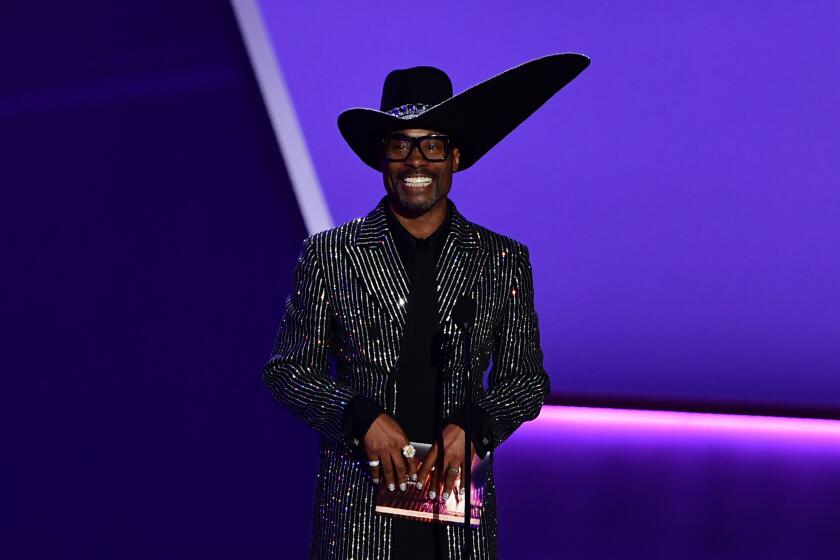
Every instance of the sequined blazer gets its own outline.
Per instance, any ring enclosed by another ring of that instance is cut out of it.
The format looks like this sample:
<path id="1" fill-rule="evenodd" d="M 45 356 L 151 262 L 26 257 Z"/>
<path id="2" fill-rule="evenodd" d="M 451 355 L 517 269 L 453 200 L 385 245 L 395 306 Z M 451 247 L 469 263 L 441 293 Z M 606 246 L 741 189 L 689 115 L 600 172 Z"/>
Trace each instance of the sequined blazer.
<path id="1" fill-rule="evenodd" d="M 387 225 L 383 200 L 369 215 L 307 238 L 294 272 L 294 288 L 288 299 L 272 354 L 262 374 L 273 395 L 295 415 L 322 434 L 313 527 L 309 555 L 313 559 L 390 559 L 391 518 L 375 513 L 375 490 L 356 442 L 346 436 L 343 427 L 345 409 L 354 396 L 361 395 L 374 400 L 395 415 L 397 359 L 406 318 L 408 278 Z M 494 450 L 525 421 L 536 417 L 549 391 L 549 378 L 544 369 L 533 299 L 532 276 L 528 252 L 523 244 L 469 222 L 452 206 L 452 222 L 437 268 L 439 316 L 451 343 L 442 373 L 443 385 L 442 420 L 461 407 L 464 371 L 461 332 L 450 317 L 456 300 L 463 294 L 471 295 L 478 306 L 471 334 L 473 402 L 491 417 L 488 446 Z M 484 506 L 479 528 L 472 531 L 474 559 L 496 558 L 497 543 L 496 496 L 491 464 L 486 483 Z M 464 528 L 448 524 L 445 530 L 450 560 L 460 559 Z M 328 375 L 328 358 L 331 354 L 336 361 L 336 377 Z M 492 361 L 485 388 L 479 372 L 486 372 Z"/>

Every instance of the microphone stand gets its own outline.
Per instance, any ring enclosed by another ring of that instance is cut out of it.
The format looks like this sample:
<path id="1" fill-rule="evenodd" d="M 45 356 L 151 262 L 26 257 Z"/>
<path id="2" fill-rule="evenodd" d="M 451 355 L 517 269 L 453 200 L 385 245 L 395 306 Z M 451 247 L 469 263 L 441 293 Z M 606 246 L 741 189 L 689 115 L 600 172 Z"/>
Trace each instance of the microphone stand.
<path id="1" fill-rule="evenodd" d="M 466 421 L 464 446 L 465 452 L 465 467 L 462 476 L 462 482 L 465 493 L 464 531 L 465 539 L 463 544 L 462 555 L 464 559 L 469 560 L 472 552 L 471 515 L 471 474 L 472 466 L 471 443 L 471 403 L 472 399 L 470 378 L 471 362 L 470 332 L 466 323 L 462 327 L 464 339 L 463 347 L 464 353 L 465 380 L 464 387 L 464 405 Z"/>
<path id="2" fill-rule="evenodd" d="M 464 429 L 464 470 L 462 474 L 462 487 L 465 492 L 464 527 L 464 542 L 462 548 L 462 558 L 469 560 L 472 555 L 472 538 L 471 515 L 472 490 L 471 486 L 472 470 L 472 443 L 471 410 L 472 403 L 471 378 L 471 350 L 470 331 L 476 315 L 476 303 L 470 296 L 461 295 L 453 308 L 453 315 L 456 323 L 463 335 L 464 375 L 464 385 L 463 405 L 466 419 Z"/>

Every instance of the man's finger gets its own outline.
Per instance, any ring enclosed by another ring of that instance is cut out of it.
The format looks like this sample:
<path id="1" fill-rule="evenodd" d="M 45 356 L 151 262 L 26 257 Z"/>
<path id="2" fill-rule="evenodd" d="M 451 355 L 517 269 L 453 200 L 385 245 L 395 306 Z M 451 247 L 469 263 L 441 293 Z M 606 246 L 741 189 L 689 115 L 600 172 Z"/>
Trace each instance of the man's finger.
<path id="1" fill-rule="evenodd" d="M 422 489 L 422 483 L 418 477 L 418 463 L 416 458 L 411 458 L 407 460 L 408 464 L 408 469 L 409 485 L 417 485 L 418 489 Z"/>
<path id="2" fill-rule="evenodd" d="M 436 494 L 434 487 L 435 465 L 439 453 L 437 444 L 436 443 L 431 446 L 429 451 L 424 458 L 420 471 L 418 474 L 418 482 L 422 484 L 426 492 L 434 492 L 428 497 L 433 498 Z"/>
<path id="3" fill-rule="evenodd" d="M 391 471 L 393 479 L 394 489 L 399 488 L 401 484 L 405 484 L 405 459 L 398 450 L 390 450 Z"/>
<path id="4" fill-rule="evenodd" d="M 455 485 L 455 481 L 459 476 L 461 469 L 460 467 L 453 465 L 448 465 L 445 471 L 442 498 L 445 502 L 453 492 Z"/>
<path id="5" fill-rule="evenodd" d="M 433 444 L 424 459 L 418 472 L 418 478 L 417 483 L 419 484 L 418 488 L 422 489 L 426 482 L 437 456 L 437 445 Z M 427 488 L 431 488 L 430 484 Z"/>
<path id="6" fill-rule="evenodd" d="M 389 490 L 392 491 L 395 489 L 394 478 L 394 473 L 392 461 L 390 455 L 386 454 L 381 456 L 381 469 L 380 471 L 385 480 L 386 485 Z"/>
<path id="7" fill-rule="evenodd" d="M 401 491 L 405 491 L 407 489 L 408 467 L 407 463 L 408 459 L 402 455 L 402 451 L 400 450 L 397 457 L 394 458 L 396 481 L 398 486 Z"/>
<path id="8" fill-rule="evenodd" d="M 435 473 L 432 488 L 437 496 L 441 496 L 447 475 L 446 469 L 449 464 L 451 464 L 451 458 L 447 458 L 448 453 L 441 438 L 440 443 L 440 447 L 443 451 L 439 453 L 435 461 Z"/>
<path id="9" fill-rule="evenodd" d="M 380 466 L 381 462 L 375 459 L 369 459 L 369 467 L 372 480 L 373 484 L 378 484 L 380 481 Z M 370 462 L 376 462 L 375 466 L 370 464 Z"/>

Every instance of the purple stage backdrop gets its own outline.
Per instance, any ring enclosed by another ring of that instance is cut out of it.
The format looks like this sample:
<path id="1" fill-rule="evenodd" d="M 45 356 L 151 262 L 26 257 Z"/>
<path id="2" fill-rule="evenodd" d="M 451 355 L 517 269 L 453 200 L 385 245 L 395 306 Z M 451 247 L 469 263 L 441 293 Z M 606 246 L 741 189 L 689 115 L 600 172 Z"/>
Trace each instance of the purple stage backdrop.
<path id="1" fill-rule="evenodd" d="M 453 198 L 468 218 L 525 242 L 531 249 L 544 347 L 555 396 L 840 408 L 840 357 L 836 341 L 840 339 L 840 233 L 837 155 L 840 151 L 840 33 L 840 6 L 835 0 L 667 3 L 515 2 L 449 3 L 435 10 L 398 6 L 390 2 L 336 3 L 322 0 L 294 3 L 263 0 L 260 5 L 335 224 L 366 213 L 383 192 L 380 177 L 357 160 L 336 130 L 338 112 L 353 106 L 378 107 L 383 76 L 393 68 L 429 64 L 446 69 L 458 91 L 523 61 L 554 52 L 578 52 L 591 56 L 592 66 L 470 170 L 455 176 Z"/>
<path id="2" fill-rule="evenodd" d="M 221 1 L 9 3 L 0 19 L 4 86 L 0 94 L 0 152 L 3 158 L 3 370 L 0 379 L 0 559 L 304 559 L 310 534 L 319 435 L 275 403 L 261 381 L 306 229 L 283 158 L 231 6 Z M 604 14 L 594 4 L 586 17 L 545 6 L 536 14 L 483 3 L 494 17 L 448 5 L 424 16 L 384 3 L 380 13 L 351 13 L 339 5 L 330 14 L 311 3 L 266 9 L 275 32 L 285 20 L 288 37 L 275 34 L 332 211 L 338 220 L 364 212 L 379 195 L 378 178 L 356 162 L 335 132 L 335 114 L 348 105 L 375 104 L 382 77 L 389 67 L 429 61 L 451 70 L 458 89 L 531 56 L 567 49 L 590 53 L 594 66 L 456 184 L 458 204 L 474 219 L 523 239 L 534 251 L 548 357 L 557 391 L 645 391 L 656 384 L 671 394 L 711 394 L 764 400 L 790 386 L 791 402 L 835 402 L 837 391 L 827 378 L 838 303 L 828 285 L 836 270 L 830 160 L 837 46 L 826 42 L 838 19 L 828 6 L 757 3 L 753 14 L 698 12 Z M 838 555 L 838 421 L 732 419 L 672 413 L 549 408 L 500 447 L 496 460 L 502 558 L 823 559 Z M 436 58 L 406 31 L 409 23 L 454 52 Z M 409 41 L 412 54 L 403 61 L 386 60 Z M 535 213 L 540 207 L 554 208 L 556 218 Z M 387 31 L 397 48 L 376 39 Z M 717 76 L 708 85 L 698 68 Z"/>

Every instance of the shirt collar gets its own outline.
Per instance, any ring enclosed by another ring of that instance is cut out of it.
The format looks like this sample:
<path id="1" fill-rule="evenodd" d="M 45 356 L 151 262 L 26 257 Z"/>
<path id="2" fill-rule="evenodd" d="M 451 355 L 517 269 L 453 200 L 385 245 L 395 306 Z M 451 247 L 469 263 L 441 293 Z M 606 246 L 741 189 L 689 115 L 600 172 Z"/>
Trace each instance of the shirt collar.
<path id="1" fill-rule="evenodd" d="M 447 199 L 446 212 L 446 216 L 443 222 L 435 232 L 425 239 L 420 239 L 416 238 L 408 232 L 395 216 L 386 201 L 385 206 L 385 213 L 389 228 L 395 240 L 399 244 L 404 244 L 414 249 L 425 245 L 429 246 L 437 251 L 442 248 L 451 227 L 453 213 L 452 202 Z"/>

